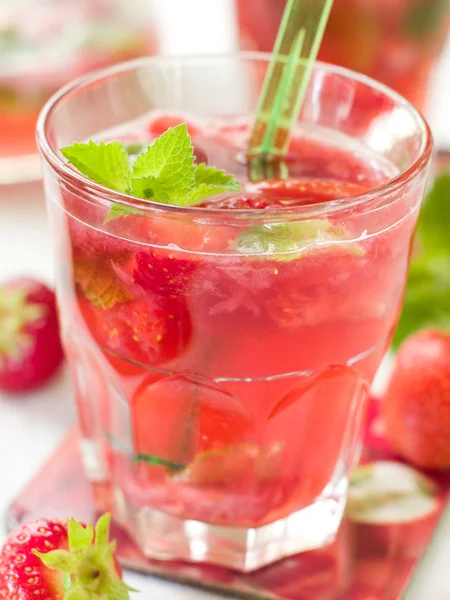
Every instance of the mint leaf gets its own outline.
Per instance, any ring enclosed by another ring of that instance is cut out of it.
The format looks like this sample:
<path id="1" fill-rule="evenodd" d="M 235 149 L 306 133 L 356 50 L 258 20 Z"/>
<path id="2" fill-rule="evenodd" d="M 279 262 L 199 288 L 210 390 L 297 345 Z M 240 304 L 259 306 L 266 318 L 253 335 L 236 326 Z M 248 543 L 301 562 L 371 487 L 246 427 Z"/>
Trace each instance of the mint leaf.
<path id="1" fill-rule="evenodd" d="M 416 237 L 416 246 L 419 252 L 413 253 L 408 278 L 403 309 L 393 340 L 393 348 L 397 347 L 410 335 L 420 329 L 431 327 L 450 331 L 450 238 L 447 232 L 450 215 L 450 173 L 446 173 L 436 179 L 433 187 L 427 195 L 420 215 Z"/>
<path id="2" fill-rule="evenodd" d="M 232 191 L 220 185 L 215 185 L 203 183 L 196 187 L 183 198 L 180 198 L 179 204 L 186 206 L 190 206 L 195 205 L 204 200 L 208 198 L 222 194 L 227 191 Z"/>
<path id="3" fill-rule="evenodd" d="M 142 178 L 138 178 L 132 179 L 129 191 L 130 194 L 136 197 L 162 203 L 170 204 L 170 190 L 162 183 L 153 177 L 144 177 Z"/>
<path id="4" fill-rule="evenodd" d="M 136 197 L 144 199 L 149 199 L 153 200 L 155 195 L 154 189 L 157 181 L 155 177 L 137 177 L 131 179 L 129 191 L 130 194 Z"/>
<path id="5" fill-rule="evenodd" d="M 274 254 L 279 261 L 285 259 L 281 253 L 292 253 L 301 248 L 310 242 L 321 238 L 322 234 L 330 230 L 331 224 L 326 220 L 311 220 L 298 223 L 274 224 L 270 224 L 250 227 L 243 231 L 238 237 L 236 243 L 236 248 L 238 252 L 255 254 Z"/>
<path id="6" fill-rule="evenodd" d="M 62 154 L 82 173 L 94 181 L 108 188 L 146 200 L 167 204 L 189 206 L 197 204 L 206 198 L 228 192 L 240 191 L 240 183 L 235 177 L 215 168 L 202 164 L 196 166 L 192 143 L 185 122 L 166 131 L 151 145 L 144 143 L 125 144 L 115 141 L 107 143 L 91 141 L 85 144 L 77 143 L 61 150 Z M 134 214 L 146 214 L 141 211 L 116 202 L 112 207 L 104 222 L 106 223 L 116 218 Z"/>
<path id="7" fill-rule="evenodd" d="M 98 143 L 91 141 L 87 143 L 76 143 L 71 146 L 61 149 L 63 156 L 81 172 L 95 182 L 119 192 L 125 192 L 129 185 L 130 168 L 129 157 L 123 145 L 119 142 L 114 141 L 107 143 L 102 142 Z"/>
<path id="8" fill-rule="evenodd" d="M 197 204 L 206 198 L 221 194 L 227 191 L 240 191 L 240 184 L 235 177 L 213 167 L 209 167 L 203 164 L 195 165 L 192 143 L 185 123 L 167 131 L 150 147 L 136 159 L 131 176 L 131 193 L 135 196 L 159 202 L 184 206 L 189 206 Z"/>
<path id="9" fill-rule="evenodd" d="M 204 185 L 220 187 L 222 191 L 240 191 L 240 182 L 232 175 L 228 174 L 224 171 L 202 164 L 198 164 L 195 170 L 195 183 L 197 187 Z"/>
<path id="10" fill-rule="evenodd" d="M 150 142 L 125 142 L 124 145 L 128 155 L 133 158 L 134 157 L 136 157 L 143 152 L 143 150 L 147 148 L 150 144 Z"/>
<path id="11" fill-rule="evenodd" d="M 189 193 L 195 185 L 195 169 L 192 143 L 185 122 L 167 131 L 155 141 L 153 145 L 148 147 L 145 152 L 139 155 L 134 163 L 131 176 L 132 180 L 139 178 L 153 178 L 164 187 L 171 203 Z"/>
<path id="12" fill-rule="evenodd" d="M 124 205 L 118 203 L 114 203 L 109 212 L 105 220 L 104 219 L 104 224 L 105 224 L 119 217 L 122 217 L 130 215 L 146 215 L 143 211 Z"/>
<path id="13" fill-rule="evenodd" d="M 274 260 L 283 261 L 298 258 L 307 245 L 323 242 L 334 242 L 337 250 L 341 250 L 358 255 L 364 255 L 364 249 L 355 242 L 344 243 L 346 239 L 345 231 L 335 227 L 326 219 L 320 219 L 291 223 L 274 224 L 250 227 L 241 232 L 235 243 L 235 247 L 238 252 L 248 254 L 262 254 Z"/>
<path id="14" fill-rule="evenodd" d="M 161 458 L 156 456 L 143 454 L 139 454 L 134 456 L 134 462 L 143 462 L 149 464 L 166 467 L 172 470 L 179 471 L 183 470 L 185 467 L 185 465 Z"/>

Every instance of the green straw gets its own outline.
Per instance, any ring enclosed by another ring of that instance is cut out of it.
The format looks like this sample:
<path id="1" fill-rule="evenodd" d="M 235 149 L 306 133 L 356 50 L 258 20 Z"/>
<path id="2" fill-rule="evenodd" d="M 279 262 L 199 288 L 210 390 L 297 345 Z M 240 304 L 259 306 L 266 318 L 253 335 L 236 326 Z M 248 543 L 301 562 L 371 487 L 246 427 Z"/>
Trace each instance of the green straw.
<path id="1" fill-rule="evenodd" d="M 313 66 L 317 56 L 332 6 L 334 0 L 288 0 L 286 6 L 273 52 L 273 56 L 269 65 L 257 107 L 255 123 L 252 132 L 247 153 L 251 159 L 265 162 L 282 158 L 286 155 L 292 130 L 298 118 L 309 83 Z"/>

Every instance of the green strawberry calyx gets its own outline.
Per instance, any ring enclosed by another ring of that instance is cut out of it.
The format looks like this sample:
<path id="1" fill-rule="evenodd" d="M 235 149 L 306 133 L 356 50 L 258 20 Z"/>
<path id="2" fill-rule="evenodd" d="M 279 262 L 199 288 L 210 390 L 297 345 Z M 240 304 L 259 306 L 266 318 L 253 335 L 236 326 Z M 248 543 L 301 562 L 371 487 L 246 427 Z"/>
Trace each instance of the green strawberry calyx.
<path id="1" fill-rule="evenodd" d="M 109 541 L 110 522 L 111 518 L 109 514 L 104 514 L 98 521 L 94 529 L 90 524 L 86 528 L 72 518 L 68 526 L 68 534 L 69 550 L 54 550 L 47 553 L 34 552 L 47 568 L 64 573 L 63 587 L 65 592 L 64 600 L 129 600 L 129 593 L 131 589 L 122 581 L 116 569 L 115 557 L 116 543 Z"/>
<path id="2" fill-rule="evenodd" d="M 14 358 L 19 356 L 21 348 L 31 343 L 31 336 L 26 333 L 25 328 L 39 319 L 45 316 L 45 310 L 41 305 L 29 302 L 27 298 L 27 292 L 22 289 L 9 289 L 4 287 L 0 287 L 0 361 L 5 356 Z"/>

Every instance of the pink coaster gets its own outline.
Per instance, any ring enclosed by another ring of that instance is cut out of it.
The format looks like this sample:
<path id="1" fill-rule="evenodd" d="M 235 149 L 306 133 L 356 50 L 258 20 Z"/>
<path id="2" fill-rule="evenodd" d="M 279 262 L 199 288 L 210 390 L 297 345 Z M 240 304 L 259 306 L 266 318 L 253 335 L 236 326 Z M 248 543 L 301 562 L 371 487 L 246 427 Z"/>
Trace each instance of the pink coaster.
<path id="1" fill-rule="evenodd" d="M 290 557 L 250 574 L 242 574 L 211 565 L 147 560 L 122 529 L 115 527 L 113 533 L 118 541 L 119 559 L 124 567 L 134 570 L 244 598 L 263 600 L 398 600 L 407 588 L 414 570 L 421 559 L 442 514 L 450 484 L 450 476 L 436 478 L 442 489 L 440 508 L 430 516 L 418 521 L 392 525 L 355 524 L 345 520 L 334 544 L 326 548 Z M 8 514 L 8 526 L 12 528 L 25 521 L 41 517 L 73 517 L 88 522 L 94 521 L 100 512 L 111 510 L 106 501 L 108 496 L 105 484 L 92 486 L 84 476 L 78 448 L 78 432 L 74 429 L 42 470 L 10 507 Z M 372 402 L 366 439 L 365 460 L 393 458 L 378 431 L 376 414 L 376 401 Z"/>

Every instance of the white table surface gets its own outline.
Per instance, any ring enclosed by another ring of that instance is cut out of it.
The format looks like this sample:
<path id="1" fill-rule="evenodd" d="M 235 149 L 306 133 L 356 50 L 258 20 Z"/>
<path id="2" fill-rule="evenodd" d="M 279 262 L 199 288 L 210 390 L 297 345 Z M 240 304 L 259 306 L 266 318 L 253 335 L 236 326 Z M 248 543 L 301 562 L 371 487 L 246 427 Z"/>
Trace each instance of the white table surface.
<path id="1" fill-rule="evenodd" d="M 62 439 L 75 418 L 70 384 L 65 371 L 54 382 L 40 391 L 23 397 L 9 397 L 0 393 L 0 515 L 4 514 L 9 503 L 46 460 Z M 52 269 L 51 240 L 47 225 L 41 183 L 25 186 L 0 188 L 0 280 L 15 276 L 28 275 L 52 282 Z M 444 524 L 415 579 L 414 589 L 408 595 L 408 600 L 450 600 L 450 579 L 447 574 L 450 561 L 450 511 L 447 511 Z M 450 42 L 436 78 L 431 101 L 430 119 L 439 145 L 450 148 L 450 124 L 447 107 L 450 101 Z M 128 581 L 144 593 L 135 598 L 158 600 L 213 600 L 221 597 L 151 578 L 129 574 Z M 206 50 L 213 50 L 212 45 L 219 40 L 221 50 L 234 47 L 235 39 L 209 36 Z M 173 4 L 178 4 L 178 14 L 185 28 L 185 16 L 181 8 L 185 0 L 168 0 L 164 3 L 172 15 L 177 13 Z M 0 520 L 0 542 L 6 533 Z M 198 39 L 189 27 L 190 37 L 198 45 Z M 191 7 L 206 0 L 192 0 Z M 225 3 L 221 0 L 217 0 L 217 5 Z M 196 45 L 195 51 L 202 49 Z M 173 48 L 167 47 L 169 53 Z"/>

